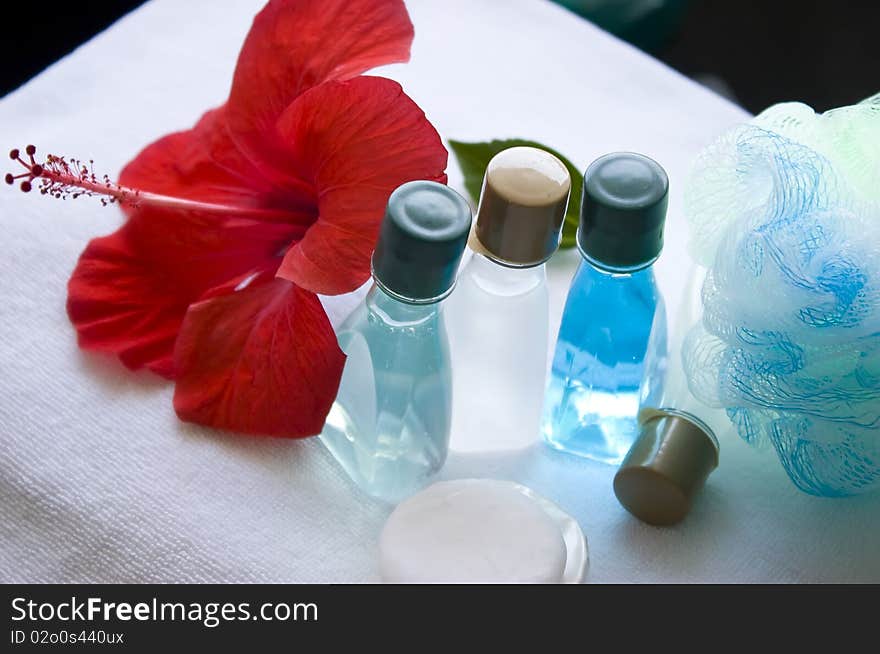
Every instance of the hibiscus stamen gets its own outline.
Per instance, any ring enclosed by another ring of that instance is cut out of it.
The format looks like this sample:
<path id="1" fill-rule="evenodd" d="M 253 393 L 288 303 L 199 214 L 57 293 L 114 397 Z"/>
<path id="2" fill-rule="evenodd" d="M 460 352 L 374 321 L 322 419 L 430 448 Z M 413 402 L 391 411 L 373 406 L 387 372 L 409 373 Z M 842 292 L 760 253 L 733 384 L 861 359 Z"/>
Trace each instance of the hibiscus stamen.
<path id="1" fill-rule="evenodd" d="M 128 189 L 113 182 L 106 175 L 100 178 L 95 174 L 92 160 L 87 166 L 77 159 L 69 159 L 49 154 L 43 163 L 35 160 L 36 148 L 30 144 L 24 149 L 29 161 L 22 159 L 19 149 L 13 149 L 10 153 L 10 159 L 17 162 L 25 169 L 19 175 L 7 174 L 4 179 L 9 184 L 14 184 L 16 180 L 23 179 L 20 185 L 21 191 L 28 192 L 38 183 L 41 194 L 48 195 L 60 199 L 77 198 L 83 195 L 99 196 L 103 205 L 119 202 L 137 206 L 140 193 L 133 189 Z"/>
<path id="2" fill-rule="evenodd" d="M 205 202 L 150 192 L 121 185 L 104 175 L 99 177 L 94 170 L 94 161 L 90 159 L 87 165 L 78 159 L 48 154 L 42 163 L 35 158 L 36 146 L 28 145 L 25 149 L 29 162 L 23 159 L 18 149 L 10 150 L 10 159 L 19 163 L 25 170 L 17 175 L 8 172 L 5 177 L 6 184 L 13 185 L 19 179 L 22 192 L 30 192 L 37 184 L 41 194 L 64 200 L 86 196 L 99 197 L 103 206 L 117 203 L 131 207 L 150 206 L 171 209 L 227 214 L 271 220 L 276 219 L 282 220 L 289 219 L 290 211 L 268 208 L 239 206 Z"/>

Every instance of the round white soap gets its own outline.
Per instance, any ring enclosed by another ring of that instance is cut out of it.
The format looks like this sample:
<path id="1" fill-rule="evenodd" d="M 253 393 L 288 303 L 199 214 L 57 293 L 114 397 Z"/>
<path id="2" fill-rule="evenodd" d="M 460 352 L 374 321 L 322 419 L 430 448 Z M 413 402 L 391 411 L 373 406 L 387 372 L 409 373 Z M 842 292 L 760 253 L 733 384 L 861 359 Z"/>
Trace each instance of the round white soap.
<path id="1" fill-rule="evenodd" d="M 484 479 L 470 479 L 436 483 L 400 504 L 390 516 L 380 537 L 380 573 L 384 581 L 395 583 L 481 582 L 486 583 L 558 583 L 566 580 L 567 546 L 558 515 L 547 514 L 546 506 L 550 505 L 558 514 L 568 518 L 554 506 L 523 487 L 509 482 Z M 576 554 L 585 562 L 585 552 Z"/>

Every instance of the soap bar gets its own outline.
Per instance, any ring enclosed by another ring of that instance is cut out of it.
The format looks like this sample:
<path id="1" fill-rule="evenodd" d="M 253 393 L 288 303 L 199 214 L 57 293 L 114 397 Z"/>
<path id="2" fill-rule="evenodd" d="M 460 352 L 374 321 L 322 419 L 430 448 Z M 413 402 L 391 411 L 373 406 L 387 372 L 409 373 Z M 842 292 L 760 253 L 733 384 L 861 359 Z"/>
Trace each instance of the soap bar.
<path id="1" fill-rule="evenodd" d="M 380 573 L 384 581 L 394 583 L 558 583 L 566 581 L 580 581 L 586 566 L 586 548 L 582 534 L 574 521 L 549 502 L 516 484 L 494 480 L 469 479 L 436 483 L 400 504 L 388 519 L 380 539 Z M 573 543 L 574 552 L 569 555 L 569 540 Z"/>

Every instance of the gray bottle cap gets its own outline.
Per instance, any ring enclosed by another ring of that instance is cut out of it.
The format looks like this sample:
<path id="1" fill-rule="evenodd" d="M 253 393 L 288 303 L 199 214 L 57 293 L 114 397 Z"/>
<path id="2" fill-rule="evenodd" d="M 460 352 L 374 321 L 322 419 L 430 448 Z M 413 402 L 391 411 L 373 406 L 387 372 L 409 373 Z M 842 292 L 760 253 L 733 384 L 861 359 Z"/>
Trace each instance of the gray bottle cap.
<path id="1" fill-rule="evenodd" d="M 655 525 L 671 525 L 680 521 L 688 514 L 693 499 L 719 461 L 719 448 L 717 440 L 709 427 L 697 418 L 683 414 L 655 411 L 641 424 L 641 433 L 625 458 L 614 478 L 614 492 L 624 508 L 644 522 Z"/>
<path id="2" fill-rule="evenodd" d="M 471 210 L 465 199 L 447 186 L 432 181 L 412 181 L 399 186 L 389 198 L 378 241 L 372 257 L 373 278 L 384 290 L 399 299 L 415 303 L 426 303 L 438 301 L 447 295 L 453 287 L 461 257 L 465 248 L 472 220 Z"/>
<path id="3" fill-rule="evenodd" d="M 577 237 L 578 246 L 582 253 L 598 266 L 612 271 L 636 270 L 652 263 L 659 256 L 663 246 L 663 234 L 668 198 L 668 178 L 662 167 L 651 159 L 640 154 L 623 152 L 605 155 L 592 163 L 585 173 L 580 222 Z"/>

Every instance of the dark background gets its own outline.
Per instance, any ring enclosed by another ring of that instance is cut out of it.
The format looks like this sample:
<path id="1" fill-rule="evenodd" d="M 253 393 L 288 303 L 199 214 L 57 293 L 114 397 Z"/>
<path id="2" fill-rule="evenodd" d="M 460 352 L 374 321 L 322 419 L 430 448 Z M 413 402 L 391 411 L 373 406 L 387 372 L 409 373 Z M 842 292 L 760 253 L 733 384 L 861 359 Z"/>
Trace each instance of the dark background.
<path id="1" fill-rule="evenodd" d="M 721 88 L 746 109 L 756 113 L 772 103 L 788 100 L 802 100 L 818 110 L 854 103 L 880 90 L 880 0 L 688 0 L 682 21 L 662 43 L 650 45 L 651 53 L 683 73 Z M 11 7 L 5 7 L 0 62 L 0 96 L 7 93 L 141 3 L 137 0 L 97 0 L 77 2 L 48 0 L 27 7 L 27 18 L 10 18 Z"/>
<path id="2" fill-rule="evenodd" d="M 712 73 L 725 80 L 742 106 L 755 113 L 776 102 L 794 100 L 803 101 L 820 111 L 857 102 L 880 91 L 880 0 L 690 0 L 679 32 L 656 53 L 665 62 L 687 75 Z"/>

